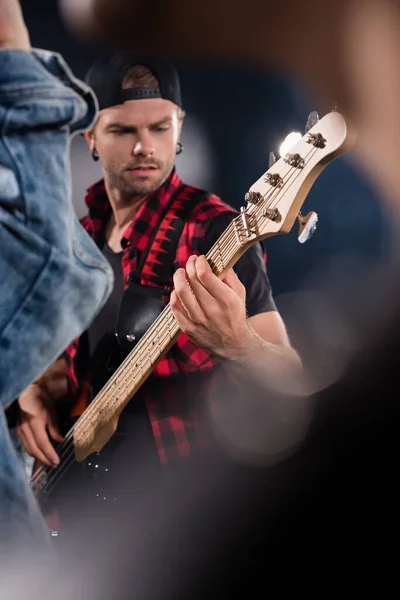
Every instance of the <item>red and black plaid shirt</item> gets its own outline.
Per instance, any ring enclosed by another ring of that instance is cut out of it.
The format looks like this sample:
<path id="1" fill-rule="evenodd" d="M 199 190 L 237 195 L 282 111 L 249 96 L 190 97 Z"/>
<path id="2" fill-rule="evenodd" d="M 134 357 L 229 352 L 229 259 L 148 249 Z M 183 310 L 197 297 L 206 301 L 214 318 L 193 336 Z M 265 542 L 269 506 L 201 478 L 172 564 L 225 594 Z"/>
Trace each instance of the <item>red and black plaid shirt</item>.
<path id="1" fill-rule="evenodd" d="M 196 447 L 203 442 L 197 411 L 190 398 L 200 391 L 190 389 L 190 374 L 202 372 L 207 380 L 218 360 L 208 352 L 198 347 L 182 333 L 173 347 L 157 365 L 142 390 L 147 389 L 146 404 L 161 463 L 168 463 L 171 459 L 189 457 Z M 121 243 L 124 250 L 122 265 L 125 289 L 129 283 L 129 276 L 135 272 L 141 255 L 146 249 L 149 239 L 161 213 L 173 194 L 177 194 L 173 203 L 191 201 L 191 195 L 195 198 L 200 190 L 192 186 L 185 186 L 174 170 L 166 181 L 155 193 L 149 195 L 124 233 Z M 192 254 L 200 254 L 201 244 L 211 220 L 223 213 L 237 214 L 233 208 L 224 203 L 215 195 L 205 194 L 203 199 L 196 204 L 185 224 L 176 249 L 174 271 L 185 266 L 188 259 Z M 98 244 L 112 210 L 102 180 L 89 188 L 85 198 L 90 214 L 82 219 L 81 223 Z M 156 285 L 157 266 L 163 259 L 163 242 L 174 217 L 169 209 L 152 246 L 153 250 L 149 255 L 141 273 L 140 283 L 147 286 Z M 81 383 L 77 377 L 77 354 L 79 343 L 78 338 L 66 349 L 67 371 L 70 394 L 78 393 Z M 177 397 L 176 388 L 172 380 L 180 374 L 188 377 L 184 397 Z M 159 395 L 154 395 L 154 383 L 158 383 Z M 169 287 L 173 289 L 172 272 Z M 164 301 L 169 303 L 169 295 Z"/>

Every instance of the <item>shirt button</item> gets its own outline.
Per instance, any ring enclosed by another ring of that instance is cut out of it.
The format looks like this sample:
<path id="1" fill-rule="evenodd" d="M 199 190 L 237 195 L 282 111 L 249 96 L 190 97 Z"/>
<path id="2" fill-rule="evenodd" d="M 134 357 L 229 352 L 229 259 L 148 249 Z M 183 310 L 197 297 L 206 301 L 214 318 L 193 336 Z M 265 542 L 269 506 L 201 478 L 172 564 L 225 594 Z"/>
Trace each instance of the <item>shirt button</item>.
<path id="1" fill-rule="evenodd" d="M 121 240 L 121 245 L 123 249 L 124 249 L 130 246 L 131 245 L 131 241 L 126 238 L 123 237 Z"/>

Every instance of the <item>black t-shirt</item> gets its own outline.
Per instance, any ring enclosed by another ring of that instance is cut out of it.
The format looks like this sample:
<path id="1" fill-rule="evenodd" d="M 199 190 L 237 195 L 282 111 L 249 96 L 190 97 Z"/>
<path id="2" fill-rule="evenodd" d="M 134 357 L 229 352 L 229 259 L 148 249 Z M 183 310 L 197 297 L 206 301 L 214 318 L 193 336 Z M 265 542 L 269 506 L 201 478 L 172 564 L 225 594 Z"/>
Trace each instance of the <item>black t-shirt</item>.
<path id="1" fill-rule="evenodd" d="M 90 356 L 92 356 L 102 339 L 108 334 L 114 335 L 119 305 L 124 291 L 124 283 L 122 265 L 123 251 L 114 253 L 105 241 L 102 251 L 109 262 L 113 270 L 114 276 L 114 284 L 112 292 L 101 310 L 92 323 L 88 331 L 89 341 L 89 348 Z"/>

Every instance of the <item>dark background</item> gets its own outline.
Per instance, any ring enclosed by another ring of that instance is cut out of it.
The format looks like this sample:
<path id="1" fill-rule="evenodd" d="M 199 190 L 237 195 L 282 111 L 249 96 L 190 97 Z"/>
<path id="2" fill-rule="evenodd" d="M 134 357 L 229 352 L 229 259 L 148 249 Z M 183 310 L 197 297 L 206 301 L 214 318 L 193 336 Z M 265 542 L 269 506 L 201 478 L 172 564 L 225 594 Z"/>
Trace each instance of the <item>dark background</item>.
<path id="1" fill-rule="evenodd" d="M 241 205 L 246 191 L 268 167 L 268 155 L 271 149 L 278 155 L 279 145 L 291 130 L 303 132 L 309 111 L 319 109 L 317 96 L 298 81 L 290 80 L 277 73 L 233 65 L 213 63 L 182 63 L 176 63 L 181 77 L 182 93 L 187 115 L 183 136 L 184 152 L 177 162 L 180 175 L 190 183 L 203 186 L 221 196 L 224 200 L 237 207 Z M 303 214 L 314 209 L 319 215 L 319 226 L 313 238 L 305 246 L 297 243 L 297 225 L 289 235 L 272 238 L 266 242 L 269 274 L 278 306 L 282 293 L 304 291 L 314 272 L 323 272 L 333 264 L 366 264 L 382 257 L 387 251 L 388 227 L 374 192 L 353 164 L 351 155 L 338 159 L 325 170 L 314 185 L 304 205 Z M 77 76 L 83 77 L 91 62 L 110 49 L 97 47 L 76 38 L 66 29 L 58 14 L 57 3 L 53 0 L 22 0 L 22 6 L 33 46 L 57 51 L 62 54 Z M 93 163 L 82 139 L 75 138 L 71 151 L 74 201 L 79 217 L 85 213 L 83 198 L 85 188 L 100 176 L 99 166 Z"/>

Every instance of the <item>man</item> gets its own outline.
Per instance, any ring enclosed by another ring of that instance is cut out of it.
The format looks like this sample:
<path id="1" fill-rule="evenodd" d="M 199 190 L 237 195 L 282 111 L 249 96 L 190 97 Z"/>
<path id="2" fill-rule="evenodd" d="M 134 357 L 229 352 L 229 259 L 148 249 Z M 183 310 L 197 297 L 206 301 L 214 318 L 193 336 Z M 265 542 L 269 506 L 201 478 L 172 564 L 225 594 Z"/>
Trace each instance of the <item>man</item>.
<path id="1" fill-rule="evenodd" d="M 73 338 L 86 328 L 110 292 L 112 275 L 107 262 L 76 221 L 69 193 L 68 168 L 68 142 L 70 132 L 89 127 L 97 108 L 94 96 L 87 86 L 76 80 L 60 57 L 45 51 L 32 50 L 18 0 L 0 0 L 0 6 L 0 244 L 1 248 L 0 263 L 0 404 L 4 409 L 33 381 L 43 373 Z M 33 546 L 38 550 L 48 537 L 36 503 L 28 488 L 22 468 L 10 440 L 2 409 L 0 415 L 0 554 L 5 550 L 9 558 L 16 551 L 31 551 Z M 56 321 L 59 328 L 53 330 Z"/>
<path id="2" fill-rule="evenodd" d="M 45 428 L 55 442 L 59 439 L 54 408 L 61 395 L 74 396 L 87 375 L 97 392 L 117 368 L 110 355 L 122 357 L 114 334 L 125 345 L 120 333 L 126 319 L 134 319 L 137 314 L 150 325 L 158 313 L 146 314 L 151 299 L 140 300 L 138 293 L 157 292 L 165 304 L 171 295 L 171 309 L 180 326 L 189 336 L 182 334 L 169 352 L 156 366 L 152 375 L 122 413 L 117 433 L 100 455 L 107 456 L 107 486 L 114 496 L 134 493 L 153 472 L 158 477 L 160 464 L 172 464 L 176 459 L 192 456 L 203 442 L 201 415 L 218 363 L 222 364 L 237 376 L 255 379 L 261 383 L 272 378 L 279 382 L 298 377 L 302 364 L 289 342 L 284 324 L 273 302 L 260 244 L 249 249 L 235 266 L 237 276 L 230 270 L 223 283 L 212 272 L 204 256 L 232 221 L 236 212 L 215 196 L 183 183 L 174 167 L 176 153 L 181 150 L 180 137 L 184 116 L 177 72 L 168 62 L 125 54 L 119 54 L 98 62 L 91 68 L 86 79 L 97 95 L 100 109 L 96 123 L 84 134 L 94 159 L 101 159 L 104 179 L 90 187 L 86 199 L 90 213 L 82 222 L 113 266 L 115 282 L 114 291 L 106 305 L 83 336 L 68 348 L 61 365 L 66 367 L 66 385 L 54 391 L 54 378 L 48 373 L 42 380 L 42 388 L 31 386 L 19 398 L 21 416 L 18 432 L 27 451 L 48 465 L 60 462 Z M 98 463 L 103 471 L 101 457 L 87 464 Z"/>

